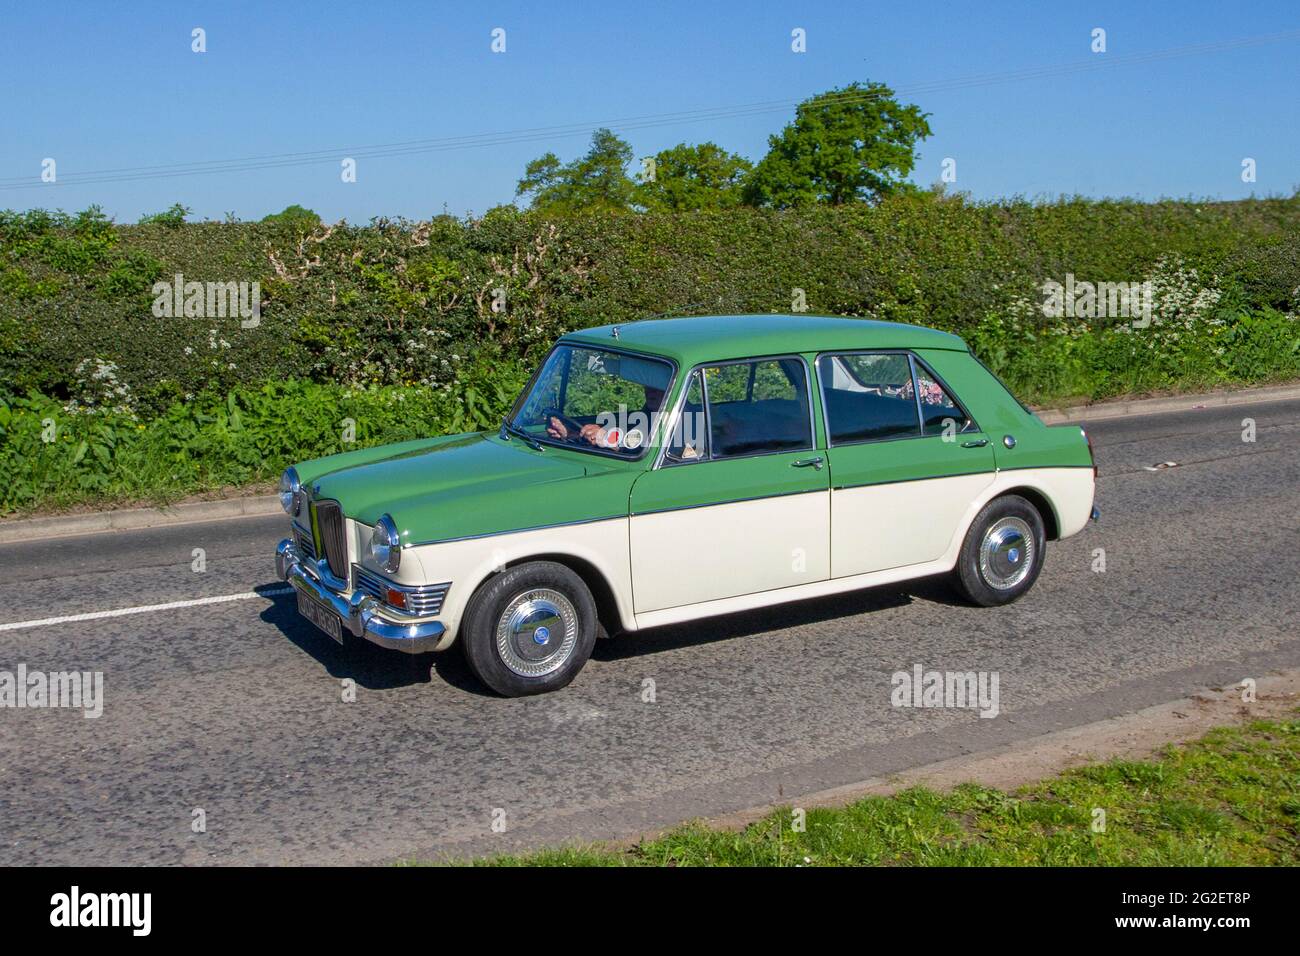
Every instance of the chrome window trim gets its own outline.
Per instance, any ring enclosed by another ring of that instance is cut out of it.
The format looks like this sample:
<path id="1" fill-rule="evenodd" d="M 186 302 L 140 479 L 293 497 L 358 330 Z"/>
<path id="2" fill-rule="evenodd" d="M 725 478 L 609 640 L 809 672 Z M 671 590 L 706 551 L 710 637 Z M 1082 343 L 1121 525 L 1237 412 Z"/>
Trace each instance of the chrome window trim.
<path id="1" fill-rule="evenodd" d="M 824 434 L 827 449 L 860 445 L 941 437 L 924 434 L 924 418 L 921 409 L 916 369 L 918 365 L 929 374 L 967 418 L 969 425 L 961 430 L 957 434 L 969 434 L 983 431 L 966 406 L 942 378 L 921 358 L 909 349 L 849 349 L 817 352 L 814 362 L 816 368 L 823 418 Z M 820 362 L 822 358 L 846 355 L 879 355 L 894 354 L 907 356 L 918 417 L 916 434 L 890 436 L 886 437 L 836 442 L 832 441 L 826 399 L 826 390 L 820 376 Z"/>
<path id="2" fill-rule="evenodd" d="M 526 397 L 532 390 L 540 373 L 556 351 L 563 347 L 574 348 L 584 348 L 591 351 L 605 351 L 662 362 L 671 368 L 670 379 L 664 391 L 665 398 L 670 395 L 678 380 L 679 366 L 676 360 L 666 355 L 598 344 L 584 341 L 561 338 L 552 347 L 538 366 L 506 416 L 505 422 L 512 423 Z M 651 444 L 647 441 L 636 455 L 631 457 L 600 449 L 595 446 L 584 448 L 575 444 L 555 441 L 549 438 L 529 435 L 529 439 L 547 446 L 588 454 L 593 454 L 627 463 L 642 461 L 648 452 Z"/>
<path id="3" fill-rule="evenodd" d="M 915 406 L 917 414 L 918 432 L 918 437 L 925 437 L 925 417 L 919 392 L 919 382 L 915 356 L 908 352 L 908 359 L 909 373 L 913 389 Z"/>
<path id="4" fill-rule="evenodd" d="M 660 446 L 656 461 L 651 470 L 659 468 L 661 464 L 665 467 L 694 464 L 711 460 L 711 457 L 675 460 L 668 459 L 668 447 L 675 427 L 684 411 L 684 407 L 694 378 L 699 376 L 703 406 L 705 435 L 704 440 L 711 450 L 711 422 L 709 416 L 707 385 L 699 365 L 688 371 L 684 378 L 683 390 L 670 416 L 665 418 L 664 422 L 671 422 L 671 426 L 666 426 L 659 438 Z"/>
<path id="5" fill-rule="evenodd" d="M 671 423 L 661 435 L 657 456 L 651 470 L 657 470 L 663 467 L 688 466 L 717 461 L 731 461 L 766 456 L 817 450 L 817 434 L 811 382 L 811 370 L 805 355 L 797 353 L 781 353 L 773 355 L 757 356 L 745 358 L 701 362 L 690 368 L 682 380 L 686 383 L 678 397 L 670 416 L 663 421 Z M 714 457 L 707 379 L 702 369 L 732 365 L 740 365 L 770 361 L 779 361 L 783 359 L 796 360 L 802 364 L 805 375 L 805 396 L 807 404 L 810 442 L 807 446 L 758 452 L 742 455 Z M 691 375 L 700 371 L 709 446 L 709 457 L 688 460 L 665 462 L 668 438 L 676 425 L 683 410 Z"/>

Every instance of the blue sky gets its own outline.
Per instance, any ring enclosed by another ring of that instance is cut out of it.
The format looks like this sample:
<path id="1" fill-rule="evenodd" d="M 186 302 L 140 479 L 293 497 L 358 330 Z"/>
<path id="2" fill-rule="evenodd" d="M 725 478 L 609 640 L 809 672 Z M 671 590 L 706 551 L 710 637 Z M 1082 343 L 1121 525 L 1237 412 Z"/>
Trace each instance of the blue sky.
<path id="1" fill-rule="evenodd" d="M 549 149 L 569 160 L 585 149 L 593 126 L 612 119 L 803 98 L 853 81 L 878 80 L 900 89 L 983 74 L 1117 61 L 1087 72 L 920 92 L 904 97 L 931 113 L 935 135 L 922 145 L 914 180 L 932 183 L 945 156 L 957 160 L 957 188 L 980 198 L 1060 195 L 1229 198 L 1290 193 L 1300 185 L 1300 38 L 1125 66 L 1121 57 L 1300 29 L 1300 8 L 1291 0 L 1244 4 L 1203 2 L 746 2 L 532 3 L 126 3 L 8 4 L 0 31 L 0 92 L 5 108 L 0 144 L 0 184 L 38 175 L 43 158 L 55 158 L 59 174 L 336 149 L 340 158 L 357 147 L 573 124 L 579 134 L 387 158 L 359 159 L 356 183 L 342 183 L 338 158 L 309 165 L 185 177 L 0 190 L 0 208 L 82 208 L 96 202 L 121 222 L 182 202 L 200 218 L 258 218 L 296 201 L 332 220 L 477 212 L 510 200 L 526 162 Z M 794 109 L 624 131 L 640 157 L 677 143 L 710 140 L 757 160 Z M 790 33 L 797 26 L 807 31 L 807 53 L 791 53 Z M 1107 54 L 1089 51 L 1094 27 L 1106 29 Z M 207 53 L 191 52 L 192 28 L 207 30 Z M 1242 158 L 1257 160 L 1257 182 L 1241 182 Z M 491 30 L 506 29 L 506 53 L 491 53 Z"/>

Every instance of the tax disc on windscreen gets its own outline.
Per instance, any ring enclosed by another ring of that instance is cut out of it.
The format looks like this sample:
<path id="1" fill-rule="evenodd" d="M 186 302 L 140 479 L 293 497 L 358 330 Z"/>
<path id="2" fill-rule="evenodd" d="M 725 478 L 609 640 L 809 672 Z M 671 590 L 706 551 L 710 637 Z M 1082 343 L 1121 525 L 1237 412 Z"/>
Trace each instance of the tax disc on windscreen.
<path id="1" fill-rule="evenodd" d="M 634 450 L 642 446 L 644 436 L 640 429 L 634 428 L 627 431 L 623 441 L 624 448 Z"/>
<path id="2" fill-rule="evenodd" d="M 624 434 L 618 428 L 612 428 L 606 431 L 605 441 L 608 447 L 617 448 L 620 444 Z"/>

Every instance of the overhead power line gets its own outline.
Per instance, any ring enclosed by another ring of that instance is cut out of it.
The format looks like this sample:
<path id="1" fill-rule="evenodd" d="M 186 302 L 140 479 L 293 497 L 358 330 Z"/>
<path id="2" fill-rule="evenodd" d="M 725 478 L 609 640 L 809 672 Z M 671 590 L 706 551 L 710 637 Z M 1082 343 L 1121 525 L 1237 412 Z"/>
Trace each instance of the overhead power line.
<path id="1" fill-rule="evenodd" d="M 738 118 L 792 110 L 804 100 L 779 99 L 731 106 L 698 109 L 459 136 L 414 140 L 385 144 L 345 147 L 163 165 L 126 167 L 60 175 L 55 183 L 43 183 L 37 175 L 0 179 L 0 191 L 58 186 L 88 185 L 306 166 L 349 159 L 376 159 L 492 147 L 586 135 L 600 126 L 627 131 Z M 1139 65 L 1300 39 L 1300 29 L 1143 53 L 1123 55 L 1096 55 L 1086 60 L 918 83 L 893 89 L 893 95 L 910 98 L 1004 83 L 1022 83 L 1124 66 Z M 830 94 L 844 102 L 861 102 L 886 94 L 865 90 Z"/>

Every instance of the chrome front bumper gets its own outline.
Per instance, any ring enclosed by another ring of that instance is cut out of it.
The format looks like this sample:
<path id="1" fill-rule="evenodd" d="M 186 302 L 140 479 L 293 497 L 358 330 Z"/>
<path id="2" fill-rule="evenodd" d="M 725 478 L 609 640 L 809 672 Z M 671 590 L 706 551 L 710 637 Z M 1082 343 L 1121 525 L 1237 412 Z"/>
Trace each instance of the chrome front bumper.
<path id="1" fill-rule="evenodd" d="M 446 633 L 444 625 L 437 621 L 407 624 L 394 623 L 378 616 L 376 600 L 360 591 L 355 592 L 350 601 L 323 585 L 310 561 L 300 558 L 292 539 L 283 539 L 276 548 L 276 569 L 279 577 L 332 609 L 347 630 L 354 635 L 386 648 L 414 654 L 433 650 Z"/>

